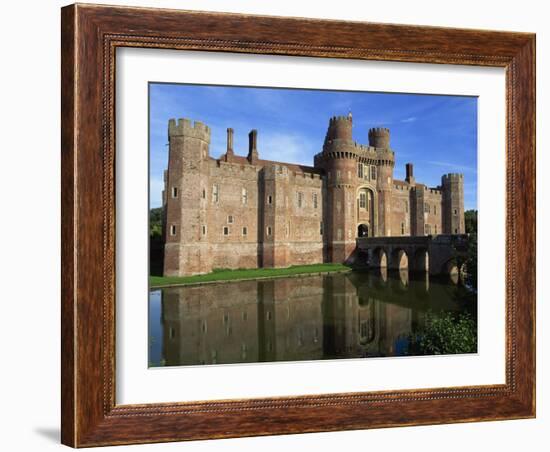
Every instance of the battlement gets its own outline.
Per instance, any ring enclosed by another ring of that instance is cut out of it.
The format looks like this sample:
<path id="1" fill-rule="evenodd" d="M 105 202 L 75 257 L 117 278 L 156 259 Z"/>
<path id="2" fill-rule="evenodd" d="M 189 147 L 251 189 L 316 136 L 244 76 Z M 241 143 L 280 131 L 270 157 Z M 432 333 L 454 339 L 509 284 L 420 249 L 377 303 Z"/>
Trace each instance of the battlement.
<path id="1" fill-rule="evenodd" d="M 424 191 L 430 193 L 430 194 L 441 195 L 442 193 L 440 189 L 436 188 L 431 188 L 424 185 L 423 187 Z"/>
<path id="2" fill-rule="evenodd" d="M 390 133 L 389 128 L 379 127 L 369 129 L 368 137 L 369 139 L 369 145 L 378 148 L 390 148 Z"/>
<path id="3" fill-rule="evenodd" d="M 441 179 L 442 183 L 442 187 L 445 187 L 450 185 L 454 183 L 463 184 L 463 174 L 459 173 L 447 173 L 449 174 L 444 174 Z"/>
<path id="4" fill-rule="evenodd" d="M 338 122 L 343 121 L 347 121 L 351 123 L 352 121 L 352 116 L 350 115 L 344 116 L 340 115 L 342 116 L 335 116 L 331 117 L 329 121 L 329 125 L 333 125 Z"/>
<path id="5" fill-rule="evenodd" d="M 203 140 L 204 141 L 210 142 L 211 130 L 209 126 L 199 121 L 195 121 L 185 118 L 181 118 L 176 121 L 175 119 L 169 119 L 168 132 L 169 137 L 176 136 L 187 136 Z"/>
<path id="6" fill-rule="evenodd" d="M 463 174 L 461 173 L 449 173 L 442 176 L 442 181 L 447 181 L 463 179 Z"/>

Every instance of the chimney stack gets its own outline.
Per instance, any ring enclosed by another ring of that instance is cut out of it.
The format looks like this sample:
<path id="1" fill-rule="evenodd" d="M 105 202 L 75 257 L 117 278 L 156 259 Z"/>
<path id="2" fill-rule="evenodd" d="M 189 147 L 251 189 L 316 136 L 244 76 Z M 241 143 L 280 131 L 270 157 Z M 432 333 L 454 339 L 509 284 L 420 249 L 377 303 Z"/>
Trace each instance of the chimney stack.
<path id="1" fill-rule="evenodd" d="M 256 131 L 255 129 L 250 131 L 249 136 L 249 150 L 247 158 L 251 164 L 255 164 L 256 163 L 258 159 L 257 142 L 257 129 Z"/>
<path id="2" fill-rule="evenodd" d="M 227 146 L 226 153 L 224 157 L 224 161 L 229 162 L 233 160 L 234 153 L 233 146 L 233 129 L 231 128 L 227 128 Z"/>
<path id="3" fill-rule="evenodd" d="M 415 183 L 415 181 L 413 171 L 413 164 L 411 163 L 407 163 L 406 166 L 406 183 L 407 181 L 410 185 L 414 185 Z"/>
<path id="4" fill-rule="evenodd" d="M 232 153 L 234 152 L 233 145 L 233 136 L 234 132 L 232 128 L 227 128 L 227 153 Z"/>

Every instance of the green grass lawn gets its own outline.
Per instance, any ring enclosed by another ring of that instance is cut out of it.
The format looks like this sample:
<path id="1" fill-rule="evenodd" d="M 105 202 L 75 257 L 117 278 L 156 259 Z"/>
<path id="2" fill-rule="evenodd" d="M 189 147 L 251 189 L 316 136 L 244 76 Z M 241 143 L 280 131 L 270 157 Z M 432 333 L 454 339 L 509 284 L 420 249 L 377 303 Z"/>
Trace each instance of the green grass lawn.
<path id="1" fill-rule="evenodd" d="M 149 280 L 151 288 L 157 287 L 183 285 L 217 281 L 223 281 L 247 279 L 264 278 L 288 276 L 294 275 L 327 272 L 343 271 L 350 270 L 350 267 L 343 264 L 338 264 L 329 263 L 325 264 L 302 265 L 283 268 L 236 269 L 236 270 L 220 269 L 208 274 L 184 277 L 172 277 L 150 276 Z"/>

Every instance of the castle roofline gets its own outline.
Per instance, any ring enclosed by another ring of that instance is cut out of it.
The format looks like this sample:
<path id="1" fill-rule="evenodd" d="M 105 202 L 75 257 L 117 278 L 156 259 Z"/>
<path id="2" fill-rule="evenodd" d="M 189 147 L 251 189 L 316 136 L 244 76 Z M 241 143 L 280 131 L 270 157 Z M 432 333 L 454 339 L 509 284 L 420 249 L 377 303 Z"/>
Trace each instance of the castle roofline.
<path id="1" fill-rule="evenodd" d="M 253 165 L 251 165 L 247 157 L 239 155 L 232 155 L 231 158 L 231 163 L 243 164 L 254 166 L 263 167 L 269 165 L 278 165 L 287 167 L 290 170 L 295 172 L 320 174 L 323 172 L 318 168 L 311 166 L 275 161 L 260 159 Z M 219 161 L 223 161 L 223 155 L 219 158 L 213 160 Z"/>

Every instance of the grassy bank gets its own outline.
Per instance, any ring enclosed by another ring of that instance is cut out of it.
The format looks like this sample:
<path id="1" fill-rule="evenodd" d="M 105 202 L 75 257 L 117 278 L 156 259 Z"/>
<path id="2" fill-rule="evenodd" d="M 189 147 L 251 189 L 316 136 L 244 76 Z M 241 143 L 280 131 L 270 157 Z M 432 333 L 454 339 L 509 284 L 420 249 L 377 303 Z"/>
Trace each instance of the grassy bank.
<path id="1" fill-rule="evenodd" d="M 193 284 L 220 281 L 240 280 L 289 276 L 304 274 L 332 272 L 351 270 L 348 266 L 341 264 L 336 264 L 328 263 L 326 264 L 321 264 L 294 266 L 286 268 L 275 268 L 241 269 L 233 270 L 223 269 L 215 270 L 211 273 L 201 275 L 182 277 L 172 277 L 150 276 L 150 288 Z"/>

